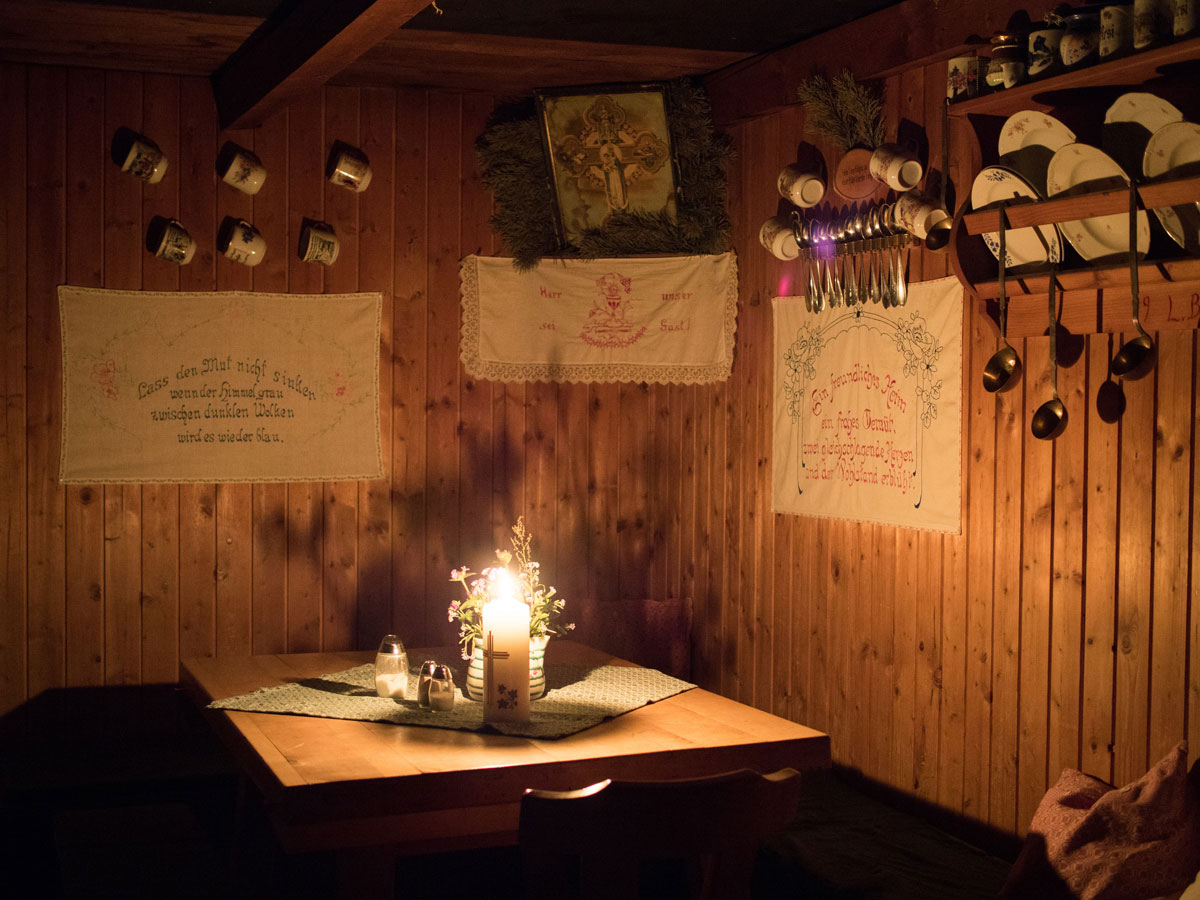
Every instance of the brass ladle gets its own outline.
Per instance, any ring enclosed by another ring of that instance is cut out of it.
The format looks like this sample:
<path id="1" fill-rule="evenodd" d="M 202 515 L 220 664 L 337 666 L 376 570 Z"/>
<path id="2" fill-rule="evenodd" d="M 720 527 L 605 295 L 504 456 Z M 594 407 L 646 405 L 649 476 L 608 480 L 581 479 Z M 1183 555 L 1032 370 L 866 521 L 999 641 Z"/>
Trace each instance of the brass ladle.
<path id="1" fill-rule="evenodd" d="M 985 366 L 982 379 L 985 390 L 993 393 L 1010 389 L 1018 383 L 1021 366 L 1021 362 L 1014 348 L 1008 343 L 1006 335 L 1007 302 L 1006 291 L 1006 217 L 1005 204 L 1001 203 L 999 209 L 999 317 L 1001 347 L 991 356 Z"/>
<path id="2" fill-rule="evenodd" d="M 1041 405 L 1034 413 L 1031 424 L 1031 431 L 1036 438 L 1044 440 L 1052 440 L 1059 436 L 1066 427 L 1068 415 L 1057 389 L 1056 316 L 1055 288 L 1056 284 L 1055 269 L 1051 267 L 1048 291 L 1049 305 L 1050 366 L 1052 398 Z"/>
<path id="3" fill-rule="evenodd" d="M 1136 185 L 1130 179 L 1129 256 L 1132 308 L 1132 320 L 1139 334 L 1121 347 L 1110 362 L 1110 370 L 1115 376 L 1134 380 L 1144 377 L 1153 365 L 1155 353 L 1155 347 L 1150 337 L 1141 325 L 1139 315 L 1140 296 L 1137 248 L 1137 236 L 1136 217 L 1138 205 Z"/>

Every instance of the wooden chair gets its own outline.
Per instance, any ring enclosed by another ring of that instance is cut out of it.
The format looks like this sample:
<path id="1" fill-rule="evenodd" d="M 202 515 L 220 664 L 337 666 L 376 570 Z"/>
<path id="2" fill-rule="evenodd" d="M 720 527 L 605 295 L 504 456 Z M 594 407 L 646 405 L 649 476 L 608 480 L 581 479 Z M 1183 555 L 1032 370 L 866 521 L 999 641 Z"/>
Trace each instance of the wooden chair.
<path id="1" fill-rule="evenodd" d="M 757 845 L 762 838 L 785 825 L 795 815 L 800 795 L 800 775 L 787 767 L 766 776 L 744 769 L 702 779 L 649 782 L 626 782 L 606 780 L 575 791 L 527 790 L 521 802 L 519 832 L 524 896 L 532 900 L 648 898 L 708 898 L 726 900 L 749 896 Z"/>

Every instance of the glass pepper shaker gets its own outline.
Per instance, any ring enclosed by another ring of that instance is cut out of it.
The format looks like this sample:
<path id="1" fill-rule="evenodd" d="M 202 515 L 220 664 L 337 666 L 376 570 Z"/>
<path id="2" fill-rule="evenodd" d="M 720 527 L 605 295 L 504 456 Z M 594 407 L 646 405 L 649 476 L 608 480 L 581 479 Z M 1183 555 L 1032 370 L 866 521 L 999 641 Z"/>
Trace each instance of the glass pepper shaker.
<path id="1" fill-rule="evenodd" d="M 448 665 L 436 665 L 429 686 L 429 698 L 430 708 L 435 711 L 448 711 L 453 708 L 455 700 L 455 690 L 452 672 Z"/>
<path id="2" fill-rule="evenodd" d="M 409 676 L 407 655 L 403 644 L 396 635 L 391 634 L 384 636 L 377 653 L 375 663 L 375 681 L 377 696 L 403 700 L 407 693 Z"/>
<path id="3" fill-rule="evenodd" d="M 419 674 L 417 701 L 419 709 L 427 710 L 431 708 L 430 695 L 430 687 L 438 663 L 432 660 L 427 660 L 422 663 Z"/>

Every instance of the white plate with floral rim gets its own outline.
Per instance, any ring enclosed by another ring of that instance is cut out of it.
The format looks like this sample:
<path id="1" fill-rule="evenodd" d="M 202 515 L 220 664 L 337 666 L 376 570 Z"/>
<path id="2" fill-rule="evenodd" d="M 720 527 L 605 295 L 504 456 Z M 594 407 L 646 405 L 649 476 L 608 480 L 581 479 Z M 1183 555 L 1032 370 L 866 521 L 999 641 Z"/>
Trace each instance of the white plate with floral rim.
<path id="1" fill-rule="evenodd" d="M 1122 187 L 1127 188 L 1129 179 L 1118 163 L 1097 147 L 1075 142 L 1059 149 L 1051 160 L 1047 172 L 1047 193 L 1049 197 Z M 1059 223 L 1063 234 L 1084 260 L 1091 261 L 1119 254 L 1129 254 L 1129 222 L 1127 212 Z M 1141 255 L 1148 251 L 1150 238 L 1149 220 L 1144 210 L 1137 210 L 1137 250 Z"/>
<path id="2" fill-rule="evenodd" d="M 1182 113 L 1170 103 L 1152 94 L 1146 93 L 1127 93 L 1118 98 L 1107 110 L 1101 132 L 1100 147 L 1121 166 L 1124 171 L 1135 174 L 1141 170 L 1146 146 L 1151 136 L 1164 126 L 1183 119 Z"/>
<path id="3" fill-rule="evenodd" d="M 1143 162 L 1143 172 L 1150 179 L 1186 174 L 1193 175 L 1200 173 L 1200 125 L 1185 120 L 1168 124 L 1156 131 L 1148 143 Z M 1168 235 L 1181 247 L 1194 251 L 1200 243 L 1200 202 L 1172 207 L 1154 208 L 1155 212 Z"/>
<path id="4" fill-rule="evenodd" d="M 1006 267 L 1062 261 L 1062 238 L 1056 225 L 1042 225 L 1006 230 Z M 1003 166 L 990 166 L 981 170 L 973 182 L 971 194 L 972 209 L 979 210 L 994 206 L 1001 201 L 1023 198 L 1035 200 L 1042 199 L 1036 189 L 1018 172 Z M 980 235 L 992 253 L 999 260 L 999 234 L 994 232 Z"/>
<path id="5" fill-rule="evenodd" d="M 1009 117 L 1002 128 L 998 142 L 998 153 L 1003 155 L 1034 146 L 1043 146 L 1055 151 L 1066 144 L 1075 142 L 1076 135 L 1060 121 L 1043 112 L 1032 110 L 1025 110 L 1016 113 Z"/>
<path id="6" fill-rule="evenodd" d="M 1183 120 L 1183 115 L 1175 106 L 1153 94 L 1135 92 L 1122 95 L 1110 106 L 1105 115 L 1104 124 L 1125 123 L 1136 123 L 1141 125 L 1152 134 L 1167 124 Z"/>

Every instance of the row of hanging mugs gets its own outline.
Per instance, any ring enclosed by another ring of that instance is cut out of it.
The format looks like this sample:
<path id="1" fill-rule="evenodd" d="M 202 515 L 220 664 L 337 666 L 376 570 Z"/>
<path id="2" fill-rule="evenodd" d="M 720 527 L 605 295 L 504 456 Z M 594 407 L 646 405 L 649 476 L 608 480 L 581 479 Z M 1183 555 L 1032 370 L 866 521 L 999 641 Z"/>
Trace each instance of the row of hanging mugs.
<path id="1" fill-rule="evenodd" d="M 830 307 L 863 305 L 871 301 L 889 308 L 906 305 L 908 256 L 915 237 L 924 242 L 933 231 L 949 227 L 949 218 L 936 201 L 916 191 L 908 191 L 893 202 L 848 206 L 839 213 L 829 210 L 827 215 L 803 215 L 798 211 L 769 218 L 760 229 L 760 243 L 781 261 L 801 260 L 808 263 L 806 306 L 815 313 Z"/>
<path id="2" fill-rule="evenodd" d="M 168 169 L 168 157 L 152 139 L 125 127 L 117 128 L 112 141 L 113 160 L 127 173 L 151 184 L 160 182 Z M 267 171 L 258 155 L 231 142 L 225 142 L 216 159 L 216 172 L 222 182 L 246 194 L 256 195 L 266 181 Z M 236 217 L 225 217 L 217 231 L 215 248 L 223 256 L 237 263 L 252 267 L 263 261 L 268 243 L 252 223 Z M 146 231 L 146 249 L 160 259 L 180 265 L 189 264 L 195 255 L 196 242 L 183 223 L 173 217 L 154 216 Z M 365 191 L 371 180 L 370 162 L 363 152 L 340 141 L 334 141 L 326 165 L 326 177 L 331 183 L 358 193 Z M 331 224 L 304 218 L 297 253 L 303 261 L 330 266 L 337 260 L 341 244 Z"/>

